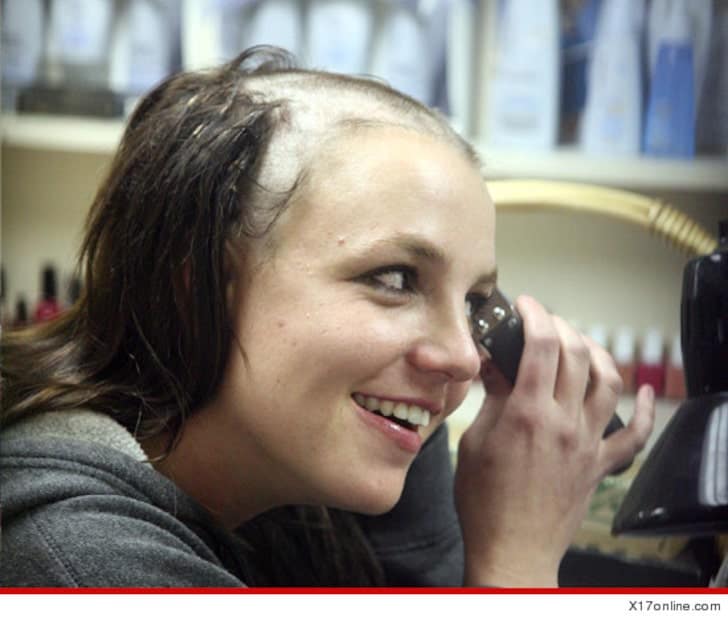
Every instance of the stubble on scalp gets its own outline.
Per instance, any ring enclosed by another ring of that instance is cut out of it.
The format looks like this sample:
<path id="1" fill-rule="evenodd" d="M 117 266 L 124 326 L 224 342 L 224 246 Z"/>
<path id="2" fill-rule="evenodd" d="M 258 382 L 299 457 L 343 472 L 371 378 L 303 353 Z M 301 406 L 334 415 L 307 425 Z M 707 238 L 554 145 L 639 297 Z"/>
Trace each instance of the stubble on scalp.
<path id="1" fill-rule="evenodd" d="M 438 112 L 394 91 L 374 80 L 336 74 L 312 72 L 285 72 L 277 74 L 254 76 L 249 83 L 250 90 L 269 101 L 274 100 L 282 103 L 278 111 L 279 125 L 275 131 L 265 157 L 260 182 L 276 191 L 291 187 L 297 171 L 304 170 L 314 162 L 322 147 L 329 141 L 349 131 L 365 128 L 388 126 L 412 130 L 453 145 L 476 164 L 477 158 L 471 147 L 451 129 L 446 119 Z"/>
<path id="2" fill-rule="evenodd" d="M 282 197 L 287 209 L 305 195 L 312 172 L 321 161 L 324 151 L 338 140 L 353 133 L 374 128 L 399 128 L 425 135 L 454 147 L 476 167 L 480 168 L 479 159 L 473 148 L 451 128 L 446 118 L 439 113 L 373 79 L 310 71 L 292 71 L 250 76 L 246 81 L 253 98 L 268 102 L 277 101 L 275 128 L 260 167 L 257 182 L 260 193 L 266 194 L 268 199 L 277 196 Z M 275 246 L 275 235 L 267 235 L 266 245 L 272 253 Z M 259 199 L 267 203 L 266 197 L 261 195 Z"/>

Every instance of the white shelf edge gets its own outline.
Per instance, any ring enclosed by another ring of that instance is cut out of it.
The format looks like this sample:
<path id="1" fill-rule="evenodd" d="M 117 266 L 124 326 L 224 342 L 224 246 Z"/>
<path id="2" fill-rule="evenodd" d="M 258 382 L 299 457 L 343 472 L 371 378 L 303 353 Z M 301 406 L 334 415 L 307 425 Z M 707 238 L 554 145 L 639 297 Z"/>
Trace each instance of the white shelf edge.
<path id="1" fill-rule="evenodd" d="M 474 143 L 484 163 L 486 178 L 529 177 L 601 184 L 644 190 L 665 190 L 699 192 L 728 192 L 728 157 L 699 157 L 693 160 L 677 160 L 643 157 L 602 157 L 586 154 L 575 148 L 564 147 L 551 151 L 514 151 L 493 147 L 477 139 Z M 113 154 L 119 143 L 126 120 L 3 113 L 0 126 L 3 144 L 22 148 L 79 153 Z"/>
<path id="2" fill-rule="evenodd" d="M 112 154 L 119 144 L 124 125 L 124 119 L 101 119 L 66 116 L 3 114 L 0 126 L 4 145 L 40 150 L 61 151 L 75 153 Z"/>
<path id="3" fill-rule="evenodd" d="M 699 156 L 692 160 L 684 160 L 638 156 L 624 157 L 612 157 L 587 154 L 574 147 L 561 147 L 551 151 L 515 151 L 492 147 L 479 140 L 475 145 L 483 161 L 486 178 L 529 177 L 600 184 L 639 189 L 688 191 L 693 192 L 728 192 L 728 157 Z"/>

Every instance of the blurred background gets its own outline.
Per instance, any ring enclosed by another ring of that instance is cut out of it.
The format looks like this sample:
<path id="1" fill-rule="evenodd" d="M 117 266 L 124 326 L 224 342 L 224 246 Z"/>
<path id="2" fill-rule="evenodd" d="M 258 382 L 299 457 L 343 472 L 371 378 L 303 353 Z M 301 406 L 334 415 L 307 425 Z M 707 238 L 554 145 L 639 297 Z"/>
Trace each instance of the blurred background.
<path id="1" fill-rule="evenodd" d="M 124 124 L 140 95 L 173 72 L 210 66 L 231 58 L 250 45 L 266 43 L 287 48 L 304 66 L 346 73 L 374 75 L 444 113 L 481 154 L 487 179 L 542 179 L 597 184 L 663 199 L 717 235 L 719 221 L 728 218 L 728 0 L 1 0 L 1 73 L 2 324 L 6 326 L 44 320 L 62 311 L 79 295 L 74 265 L 85 215 L 118 143 Z M 660 396 L 656 437 L 684 395 L 678 339 L 682 271 L 688 257 L 637 226 L 596 214 L 535 209 L 500 213 L 497 234 L 500 287 L 508 294 L 530 293 L 612 350 L 628 383 L 621 410 L 628 419 L 634 385 L 649 380 Z M 595 547 L 623 558 L 657 558 L 662 564 L 650 570 L 650 583 L 673 580 L 669 563 L 686 550 L 685 540 L 624 541 L 608 537 L 608 522 L 629 474 L 600 491 L 580 550 Z M 454 438 L 473 415 L 483 391 L 477 388 L 453 421 Z M 706 580 L 701 565 L 675 570 L 675 580 Z"/>

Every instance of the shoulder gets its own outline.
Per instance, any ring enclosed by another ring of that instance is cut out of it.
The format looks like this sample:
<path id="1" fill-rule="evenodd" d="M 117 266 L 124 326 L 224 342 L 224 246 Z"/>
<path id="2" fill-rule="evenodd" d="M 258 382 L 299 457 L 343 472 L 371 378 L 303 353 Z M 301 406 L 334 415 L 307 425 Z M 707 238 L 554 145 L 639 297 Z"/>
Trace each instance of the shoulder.
<path id="1" fill-rule="evenodd" d="M 4 524 L 0 565 L 0 584 L 8 586 L 129 587 L 178 586 L 244 586 L 235 576 L 225 568 L 215 553 L 209 537 L 165 510 L 143 501 L 119 495 L 89 495 L 68 498 L 18 514 Z"/>
<path id="2" fill-rule="evenodd" d="M 2 554 L 0 558 L 0 586 L 243 586 L 221 558 L 220 550 L 228 547 L 229 534 L 218 528 L 206 511 L 134 453 L 76 434 L 40 433 L 37 425 L 32 432 L 3 432 L 0 444 L 0 483 L 2 510 Z"/>

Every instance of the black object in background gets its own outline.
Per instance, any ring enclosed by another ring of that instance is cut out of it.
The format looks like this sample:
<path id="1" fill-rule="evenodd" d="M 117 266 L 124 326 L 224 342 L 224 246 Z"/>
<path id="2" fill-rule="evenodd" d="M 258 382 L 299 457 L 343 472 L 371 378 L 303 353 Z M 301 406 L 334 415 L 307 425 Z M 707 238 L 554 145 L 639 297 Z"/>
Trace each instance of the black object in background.
<path id="1" fill-rule="evenodd" d="M 17 102 L 17 110 L 21 113 L 33 113 L 55 115 L 86 116 L 105 118 L 121 118 L 124 113 L 124 101 L 122 96 L 108 89 L 99 89 L 89 90 L 76 87 L 55 87 L 35 85 L 23 89 L 19 92 Z"/>
<path id="2" fill-rule="evenodd" d="M 597 550 L 572 548 L 568 550 L 562 561 L 559 571 L 559 586 L 564 587 L 706 587 L 719 568 L 721 560 L 712 537 L 692 540 L 675 559 L 667 560 L 644 558 L 629 558 L 618 554 L 604 553 Z"/>
<path id="3" fill-rule="evenodd" d="M 637 474 L 614 518 L 612 529 L 614 534 L 652 535 L 676 534 L 694 536 L 728 532 L 728 219 L 720 223 L 718 248 L 712 253 L 688 262 L 684 270 L 681 310 L 681 336 L 688 397 L 672 417 Z"/>

